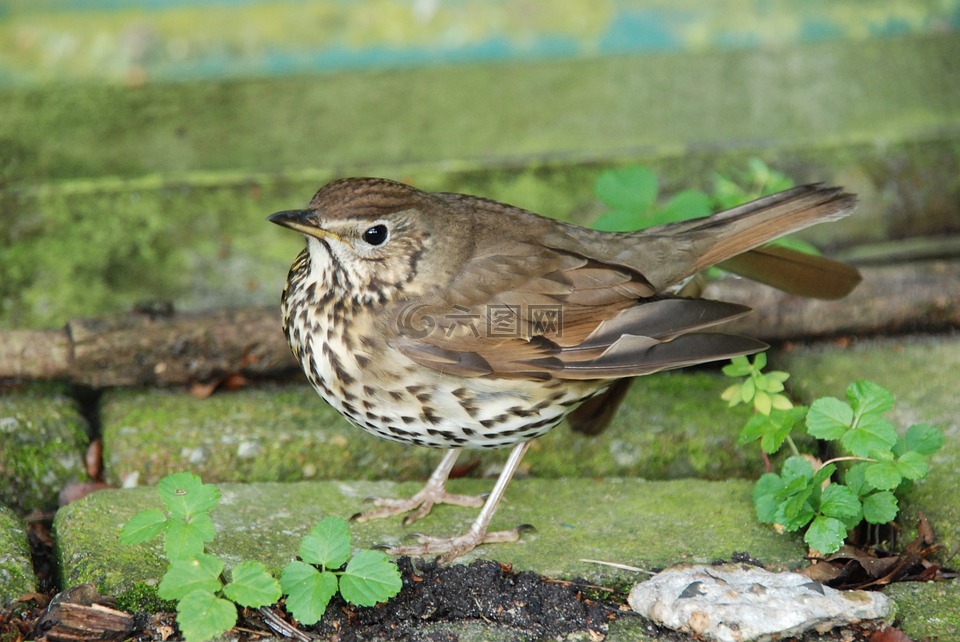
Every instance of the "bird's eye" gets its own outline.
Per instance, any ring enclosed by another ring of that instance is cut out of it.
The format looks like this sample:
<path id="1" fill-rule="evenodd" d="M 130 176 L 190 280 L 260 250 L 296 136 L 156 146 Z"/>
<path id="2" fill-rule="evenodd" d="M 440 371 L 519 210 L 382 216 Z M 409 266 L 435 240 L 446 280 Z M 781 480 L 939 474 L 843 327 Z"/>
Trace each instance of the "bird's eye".
<path id="1" fill-rule="evenodd" d="M 387 226 L 383 224 L 378 224 L 368 229 L 364 232 L 362 237 L 364 241 L 370 245 L 378 246 L 382 244 L 386 241 L 388 234 Z"/>

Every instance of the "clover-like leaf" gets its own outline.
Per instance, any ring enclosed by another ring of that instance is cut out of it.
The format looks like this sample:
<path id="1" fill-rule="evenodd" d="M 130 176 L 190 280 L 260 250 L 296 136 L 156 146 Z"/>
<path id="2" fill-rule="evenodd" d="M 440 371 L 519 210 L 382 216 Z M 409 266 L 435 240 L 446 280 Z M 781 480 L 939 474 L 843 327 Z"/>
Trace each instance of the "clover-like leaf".
<path id="1" fill-rule="evenodd" d="M 164 538 L 164 552 L 172 560 L 193 558 L 204 552 L 204 544 L 215 539 L 215 527 L 209 514 L 202 513 L 194 516 L 189 522 L 179 518 L 170 518 Z"/>
<path id="2" fill-rule="evenodd" d="M 825 515 L 839 519 L 857 518 L 861 515 L 862 507 L 860 500 L 852 490 L 843 484 L 831 483 L 822 491 L 820 503 L 820 512 Z"/>
<path id="3" fill-rule="evenodd" d="M 881 461 L 883 462 L 870 463 L 865 467 L 864 474 L 864 480 L 874 488 L 880 490 L 890 490 L 895 488 L 902 482 L 902 475 L 899 471 L 895 462 L 889 461 Z"/>
<path id="4" fill-rule="evenodd" d="M 331 598 L 335 595 L 338 589 L 337 577 L 332 573 L 327 571 L 321 572 L 311 565 L 298 561 L 292 561 L 281 572 L 280 584 L 283 591 L 287 596 L 286 607 L 298 621 L 305 625 L 312 625 L 321 619 Z"/>
<path id="5" fill-rule="evenodd" d="M 382 551 L 361 550 L 351 559 L 340 578 L 340 593 L 347 602 L 360 606 L 371 606 L 395 596 L 403 587 L 396 563 L 388 558 Z"/>
<path id="6" fill-rule="evenodd" d="M 759 478 L 754 486 L 752 497 L 758 518 L 762 523 L 775 523 L 781 500 L 777 497 L 784 487 L 783 479 L 775 473 L 766 473 Z"/>
<path id="7" fill-rule="evenodd" d="M 904 478 L 914 480 L 924 477 L 928 471 L 928 465 L 923 455 L 915 451 L 908 451 L 898 458 L 895 465 L 897 470 Z"/>
<path id="8" fill-rule="evenodd" d="M 644 213 L 653 208 L 656 202 L 658 191 L 658 178 L 654 172 L 642 166 L 628 166 L 605 171 L 598 177 L 595 186 L 595 192 L 598 198 L 612 209 L 631 211 L 638 215 Z"/>
<path id="9" fill-rule="evenodd" d="M 854 417 L 853 409 L 846 403 L 833 397 L 824 397 L 816 400 L 811 404 L 806 417 L 806 424 L 810 435 L 819 439 L 834 440 L 839 439 L 850 430 Z"/>
<path id="10" fill-rule="evenodd" d="M 281 588 L 278 582 L 260 561 L 244 561 L 232 569 L 230 582 L 225 585 L 223 589 L 224 595 L 238 604 L 251 608 L 257 608 L 275 603 L 281 597 Z"/>
<path id="11" fill-rule="evenodd" d="M 860 457 L 868 457 L 875 456 L 877 451 L 890 451 L 892 447 L 898 440 L 898 434 L 891 422 L 880 416 L 872 414 L 867 414 L 861 416 L 854 429 L 847 431 L 841 438 L 841 444 L 854 455 Z"/>
<path id="12" fill-rule="evenodd" d="M 815 518 L 810 524 L 804 536 L 804 541 L 812 548 L 824 554 L 831 554 L 839 550 L 846 536 L 847 528 L 841 520 L 831 517 L 821 515 Z"/>
<path id="13" fill-rule="evenodd" d="M 846 396 L 856 414 L 883 414 L 891 410 L 894 405 L 894 395 L 878 384 L 865 380 L 860 380 L 851 384 L 846 391 Z"/>
<path id="14" fill-rule="evenodd" d="M 904 443 L 907 450 L 916 452 L 925 455 L 930 455 L 938 451 L 942 446 L 944 439 L 943 431 L 929 424 L 917 424 L 909 427 L 904 438 Z"/>
<path id="15" fill-rule="evenodd" d="M 215 596 L 212 592 L 201 590 L 195 590 L 182 597 L 177 605 L 177 623 L 187 642 L 200 642 L 214 638 L 229 630 L 235 625 L 237 618 L 237 609 L 234 603 Z"/>
<path id="16" fill-rule="evenodd" d="M 863 499 L 863 516 L 866 521 L 873 524 L 885 524 L 894 520 L 898 512 L 898 502 L 896 496 L 890 491 L 880 491 L 871 494 Z"/>
<path id="17" fill-rule="evenodd" d="M 219 502 L 220 496 L 219 488 L 212 484 L 203 484 L 199 476 L 189 473 L 183 472 L 170 475 L 160 480 L 157 487 L 159 494 L 172 516 L 188 520 L 200 513 L 208 512 Z"/>
<path id="18" fill-rule="evenodd" d="M 302 538 L 298 554 L 301 559 L 308 563 L 322 566 L 327 569 L 336 569 L 346 563 L 350 553 L 350 543 L 351 539 L 348 522 L 340 517 L 331 516 L 323 519 L 307 535 Z"/>
<path id="19" fill-rule="evenodd" d="M 172 561 L 157 590 L 158 595 L 163 599 L 172 600 L 179 600 L 189 593 L 196 590 L 214 593 L 222 588 L 220 576 L 223 570 L 223 563 L 220 558 L 206 554 L 201 554 L 194 559 L 188 560 L 176 560 Z"/>
<path id="20" fill-rule="evenodd" d="M 166 530 L 168 521 L 164 513 L 158 509 L 148 509 L 140 512 L 133 516 L 123 527 L 119 536 L 120 541 L 126 545 L 134 545 L 148 541 Z"/>

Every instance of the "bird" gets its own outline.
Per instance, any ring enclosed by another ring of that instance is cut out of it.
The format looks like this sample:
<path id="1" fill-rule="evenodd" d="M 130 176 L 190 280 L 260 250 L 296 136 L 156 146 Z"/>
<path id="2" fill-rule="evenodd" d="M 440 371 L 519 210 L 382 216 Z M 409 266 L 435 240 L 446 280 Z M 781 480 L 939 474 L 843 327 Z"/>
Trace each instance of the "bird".
<path id="1" fill-rule="evenodd" d="M 318 394 L 349 421 L 377 438 L 446 450 L 424 487 L 410 498 L 371 498 L 373 507 L 354 516 L 357 522 L 404 514 L 407 526 L 443 503 L 481 509 L 467 531 L 451 536 L 414 535 L 414 542 L 385 547 L 393 555 L 436 555 L 445 563 L 485 543 L 518 541 L 523 527 L 491 532 L 490 522 L 531 441 L 565 420 L 587 432 L 596 432 L 610 419 L 633 377 L 762 351 L 769 346 L 752 338 L 722 333 L 715 327 L 750 312 L 741 304 L 684 296 L 684 287 L 699 273 L 714 265 L 802 296 L 839 299 L 854 288 L 861 278 L 853 266 L 766 243 L 818 223 L 839 220 L 855 208 L 856 196 L 818 184 L 799 186 L 710 216 L 628 232 L 604 232 L 580 227 L 479 196 L 425 191 L 390 179 L 361 177 L 334 180 L 318 190 L 306 208 L 273 213 L 267 220 L 300 233 L 307 241 L 290 268 L 281 297 L 282 327 L 292 352 Z M 459 495 L 445 490 L 448 478 L 462 449 L 512 448 L 493 489 L 485 496 Z"/>

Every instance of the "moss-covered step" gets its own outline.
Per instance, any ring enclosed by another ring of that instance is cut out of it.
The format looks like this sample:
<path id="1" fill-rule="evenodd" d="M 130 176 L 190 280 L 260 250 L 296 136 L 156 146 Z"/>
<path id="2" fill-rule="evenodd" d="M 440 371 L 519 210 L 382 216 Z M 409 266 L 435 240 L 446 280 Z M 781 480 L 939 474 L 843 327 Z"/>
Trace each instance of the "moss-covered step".
<path id="1" fill-rule="evenodd" d="M 790 382 L 794 393 L 807 402 L 819 396 L 834 396 L 842 399 L 847 386 L 855 380 L 867 379 L 886 387 L 896 396 L 896 404 L 889 417 L 901 432 L 916 423 L 932 423 L 944 431 L 945 441 L 941 450 L 932 456 L 928 476 L 914 483 L 903 501 L 904 512 L 900 519 L 903 530 L 900 538 L 905 542 L 915 537 L 916 512 L 921 511 L 928 517 L 940 543 L 944 545 L 944 563 L 951 568 L 960 564 L 960 422 L 960 398 L 957 394 L 957 375 L 960 370 L 960 336 L 946 335 L 855 340 L 848 346 L 831 345 L 801 346 L 781 355 L 776 365 L 793 373 Z"/>
<path id="2" fill-rule="evenodd" d="M 907 139 L 935 139 L 956 132 L 960 115 L 960 85 L 955 61 L 960 55 L 960 39 L 954 33 L 871 40 L 846 40 L 759 50 L 707 50 L 684 54 L 603 56 L 571 60 L 480 64 L 231 81 L 149 85 L 138 87 L 67 83 L 2 91 L 0 179 L 35 182 L 107 176 L 134 177 L 157 173 L 182 179 L 189 171 L 287 173 L 307 168 L 342 169 L 426 163 L 431 165 L 469 161 L 502 167 L 552 158 L 587 160 L 749 146 L 769 147 L 862 143 L 885 145 Z"/>
<path id="3" fill-rule="evenodd" d="M 664 200 L 684 187 L 711 190 L 716 172 L 748 184 L 745 174 L 750 158 L 758 156 L 799 183 L 820 181 L 840 185 L 858 194 L 861 203 L 855 214 L 840 222 L 815 227 L 799 235 L 828 251 L 861 242 L 944 233 L 959 219 L 960 130 L 951 138 L 946 127 L 942 138 L 910 139 L 877 146 L 874 141 L 828 144 L 814 138 L 809 145 L 767 147 L 762 143 L 690 151 L 683 149 L 638 149 L 632 153 L 577 161 L 569 158 L 531 159 L 496 166 L 479 162 L 448 161 L 436 164 L 375 165 L 304 169 L 275 175 L 244 171 L 187 173 L 182 176 L 152 175 L 128 179 L 110 178 L 74 179 L 40 185 L 0 188 L 0 238 L 0 258 L 5 275 L 0 281 L 0 327 L 61 327 L 70 317 L 97 316 L 127 310 L 144 302 L 169 301 L 183 311 L 250 305 L 277 305 L 287 270 L 304 243 L 301 237 L 264 220 L 272 212 L 304 206 L 321 185 L 343 175 L 374 175 L 403 180 L 427 190 L 461 192 L 500 200 L 553 217 L 589 226 L 604 208 L 593 192 L 599 174 L 610 167 L 640 162 L 653 168 L 660 176 Z"/>
<path id="4" fill-rule="evenodd" d="M 33 569 L 28 541 L 24 524 L 11 509 L 0 503 L 0 607 L 7 607 L 22 595 L 36 590 L 36 578 Z"/>
<path id="5" fill-rule="evenodd" d="M 23 387 L 8 388 L 0 391 L 0 503 L 6 504 L 22 515 L 35 510 L 49 511 L 56 508 L 60 491 L 68 484 L 88 481 L 84 458 L 89 439 L 87 422 L 82 416 L 74 399 L 67 395 L 64 387 L 53 385 L 31 385 Z"/>
<path id="6" fill-rule="evenodd" d="M 206 481 L 285 481 L 340 478 L 406 480 L 425 479 L 441 457 L 438 450 L 384 441 L 348 424 L 305 384 L 282 387 L 254 388 L 199 400 L 183 392 L 166 390 L 122 390 L 106 392 L 101 403 L 105 476 L 110 483 L 121 486 L 153 484 L 166 474 L 186 470 L 200 474 Z M 640 476 L 652 479 L 754 477 L 762 473 L 762 462 L 754 448 L 737 448 L 736 438 L 748 414 L 742 407 L 729 411 L 719 397 L 728 381 L 714 372 L 675 372 L 636 379 L 627 399 L 606 432 L 595 438 L 572 432 L 564 423 L 533 443 L 524 461 L 524 472 L 535 477 L 592 476 Z M 488 476 L 502 464 L 507 452 L 465 451 L 460 464 L 473 464 L 473 474 Z"/>
<path id="7" fill-rule="evenodd" d="M 274 303 L 298 243 L 295 236 L 263 221 L 270 212 L 302 206 L 319 186 L 336 176 L 372 174 L 411 181 L 423 188 L 469 192 L 587 224 L 598 211 L 593 185 L 602 167 L 634 161 L 652 165 L 663 178 L 664 191 L 710 186 L 714 170 L 729 175 L 742 172 L 751 154 L 800 181 L 830 181 L 862 194 L 860 214 L 807 236 L 826 246 L 953 230 L 958 219 L 960 154 L 960 37 L 927 35 L 862 42 L 839 41 L 767 51 L 726 51 L 445 67 L 303 77 L 130 87 L 68 84 L 0 92 L 0 249 L 5 273 L 0 281 L 0 325 L 60 326 L 71 316 L 96 316 L 148 300 L 171 300 L 184 309 Z"/>
<path id="8" fill-rule="evenodd" d="M 581 577 L 595 582 L 639 580 L 642 575 L 583 560 L 599 560 L 651 569 L 682 561 L 710 561 L 744 551 L 771 566 L 800 565 L 805 549 L 798 537 L 779 535 L 754 519 L 749 482 L 684 480 L 652 482 L 635 479 L 568 478 L 559 480 L 521 479 L 512 483 L 491 527 L 499 529 L 526 523 L 534 525 L 537 533 L 526 533 L 518 543 L 483 546 L 462 558 L 463 562 L 480 557 L 496 559 L 518 570 L 532 570 L 550 577 Z M 257 559 L 276 570 L 295 556 L 299 538 L 327 514 L 346 518 L 363 509 L 365 496 L 404 496 L 416 491 L 419 483 L 332 481 L 285 483 L 222 484 L 223 501 L 211 513 L 219 531 L 209 550 L 223 557 L 228 568 L 245 559 Z M 117 538 L 120 527 L 139 510 L 161 506 L 154 488 L 100 491 L 60 510 L 54 523 L 63 586 L 92 581 L 103 591 L 132 601 L 150 596 L 165 567 L 158 542 L 134 547 L 122 545 Z M 404 529 L 398 517 L 351 525 L 355 548 L 398 543 L 406 533 L 454 534 L 467 529 L 475 516 L 476 510 L 439 505 L 425 518 Z M 489 491 L 490 483 L 478 480 L 454 480 L 450 486 L 452 492 L 473 493 Z"/>

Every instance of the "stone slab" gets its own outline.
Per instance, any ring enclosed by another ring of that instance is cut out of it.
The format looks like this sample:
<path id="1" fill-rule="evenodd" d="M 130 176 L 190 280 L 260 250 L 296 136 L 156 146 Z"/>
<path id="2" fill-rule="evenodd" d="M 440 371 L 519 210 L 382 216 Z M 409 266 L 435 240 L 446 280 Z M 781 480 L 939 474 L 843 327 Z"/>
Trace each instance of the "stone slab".
<path id="1" fill-rule="evenodd" d="M 896 404 L 889 417 L 901 432 L 916 423 L 933 423 L 946 434 L 942 449 L 931 457 L 928 476 L 914 484 L 903 499 L 904 512 L 898 521 L 902 527 L 901 539 L 905 542 L 916 536 L 915 517 L 920 510 L 928 517 L 944 550 L 944 563 L 955 568 L 960 562 L 960 398 L 957 394 L 957 374 L 960 370 L 960 339 L 955 335 L 938 336 L 911 336 L 871 339 L 855 339 L 846 347 L 827 344 L 796 347 L 779 358 L 777 365 L 793 374 L 789 382 L 794 393 L 807 402 L 819 396 L 834 396 L 842 399 L 847 386 L 857 379 L 868 379 L 888 388 L 896 397 Z"/>
<path id="2" fill-rule="evenodd" d="M 286 481 L 320 479 L 375 479 L 406 480 L 425 479 L 442 456 L 438 450 L 393 443 L 375 437 L 347 423 L 306 385 L 252 388 L 199 400 L 179 390 L 118 390 L 106 392 L 100 404 L 106 481 L 119 486 L 152 485 L 165 475 L 183 470 L 195 472 L 209 481 Z M 653 479 L 755 477 L 762 473 L 762 462 L 755 449 L 738 448 L 735 440 L 748 415 L 742 407 L 729 411 L 719 397 L 728 380 L 713 371 L 667 373 L 639 378 L 608 430 L 593 438 L 573 432 L 564 424 L 534 442 L 524 461 L 524 471 L 535 477 L 592 476 L 639 476 Z M 507 453 L 469 450 L 461 455 L 461 464 L 472 464 L 474 476 L 495 475 Z"/>
<path id="3" fill-rule="evenodd" d="M 28 541 L 23 522 L 7 507 L 0 504 L 0 607 L 7 607 L 23 594 L 36 591 L 37 585 L 31 559 Z"/>
<path id="4" fill-rule="evenodd" d="M 84 458 L 89 441 L 88 427 L 74 400 L 68 396 L 65 388 L 53 385 L 30 385 L 4 390 L 0 395 L 0 503 L 5 503 L 22 515 L 34 510 L 50 511 L 56 508 L 60 491 L 68 484 L 88 481 Z"/>
<path id="5" fill-rule="evenodd" d="M 491 528 L 509 528 L 527 522 L 538 530 L 524 535 L 519 543 L 481 546 L 460 561 L 484 557 L 550 577 L 583 578 L 593 582 L 634 582 L 643 575 L 582 560 L 598 560 L 653 569 L 681 561 L 708 562 L 743 551 L 775 568 L 801 563 L 805 548 L 797 537 L 780 535 L 755 521 L 748 481 L 707 482 L 694 480 L 651 482 L 635 479 L 571 479 L 556 480 L 524 479 L 513 482 Z M 277 570 L 293 558 L 300 537 L 325 515 L 349 517 L 364 507 L 363 499 L 370 495 L 403 496 L 417 491 L 419 483 L 325 481 L 321 482 L 222 484 L 223 501 L 211 512 L 219 533 L 209 550 L 224 557 L 228 568 L 245 559 L 256 559 Z M 130 604 L 149 598 L 164 568 L 158 543 L 132 547 L 121 545 L 116 536 L 122 526 L 136 511 L 161 505 L 153 488 L 99 491 L 60 510 L 54 523 L 63 586 L 89 581 L 94 582 L 105 592 L 122 596 Z M 475 510 L 440 505 L 427 517 L 408 528 L 401 527 L 399 517 L 351 525 L 355 547 L 398 543 L 406 533 L 455 534 L 467 529 L 475 516 Z M 453 492 L 484 492 L 491 483 L 480 480 L 454 480 L 450 486 Z"/>

